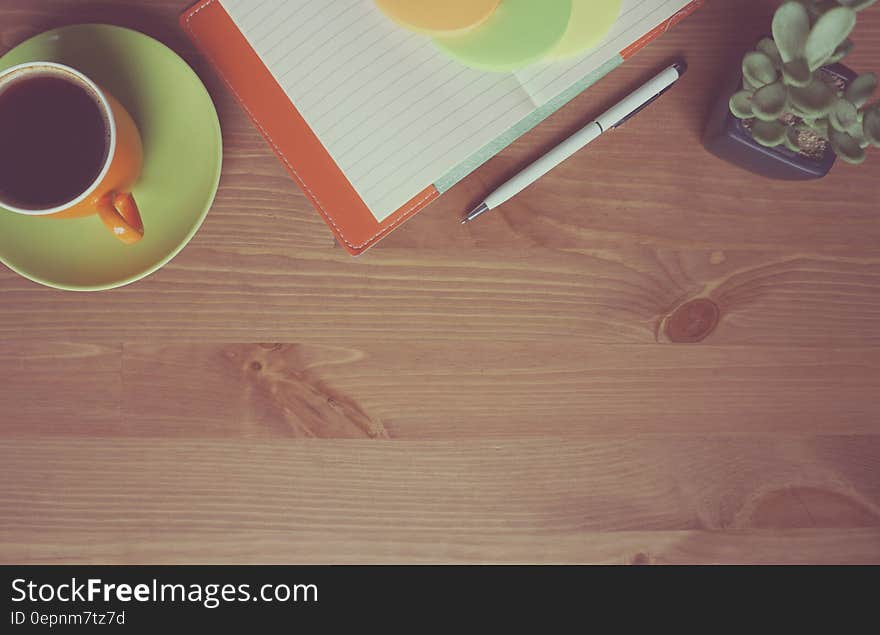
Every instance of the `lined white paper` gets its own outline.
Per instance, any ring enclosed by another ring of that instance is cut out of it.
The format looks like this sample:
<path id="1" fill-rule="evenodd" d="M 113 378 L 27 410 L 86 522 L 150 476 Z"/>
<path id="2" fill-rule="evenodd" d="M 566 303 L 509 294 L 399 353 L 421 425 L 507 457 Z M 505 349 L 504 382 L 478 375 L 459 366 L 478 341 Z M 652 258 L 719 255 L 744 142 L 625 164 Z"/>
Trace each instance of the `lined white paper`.
<path id="1" fill-rule="evenodd" d="M 623 0 L 620 16 L 600 47 L 575 60 L 533 65 L 516 73 L 517 78 L 536 104 L 541 105 L 550 101 L 573 85 L 599 68 L 658 25 L 664 22 L 690 4 L 692 0 Z"/>
<path id="2" fill-rule="evenodd" d="M 378 221 L 385 219 L 433 183 L 551 99 L 613 58 L 629 44 L 688 4 L 690 0 L 624 0 L 622 15 L 606 42 L 595 52 L 572 62 L 536 66 L 516 74 L 488 73 L 467 68 L 438 51 L 427 37 L 397 27 L 378 11 L 372 0 L 221 0 L 222 4 Z"/>

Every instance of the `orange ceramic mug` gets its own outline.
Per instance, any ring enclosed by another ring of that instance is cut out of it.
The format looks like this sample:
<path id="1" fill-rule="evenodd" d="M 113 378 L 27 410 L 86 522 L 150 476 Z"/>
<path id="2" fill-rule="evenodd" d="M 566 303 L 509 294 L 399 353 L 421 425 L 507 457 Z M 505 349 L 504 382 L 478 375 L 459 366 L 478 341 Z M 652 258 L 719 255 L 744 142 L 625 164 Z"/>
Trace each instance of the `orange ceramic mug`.
<path id="1" fill-rule="evenodd" d="M 0 72 L 0 105 L 6 91 L 30 89 L 24 82 L 40 78 L 63 80 L 81 89 L 92 99 L 103 120 L 102 143 L 103 161 L 97 164 L 99 170 L 96 177 L 82 191 L 78 191 L 67 201 L 33 204 L 10 198 L 9 194 L 0 189 L 0 207 L 19 214 L 33 216 L 46 216 L 59 219 L 78 218 L 97 214 L 117 239 L 128 244 L 136 243 L 144 236 L 144 229 L 138 207 L 130 191 L 141 175 L 143 156 L 141 137 L 133 119 L 117 100 L 79 71 L 61 64 L 46 62 L 34 62 L 16 66 Z M 14 154 L 23 152 L 24 148 L 0 147 L 0 159 L 5 151 L 14 159 Z M 51 174 L 25 174 L 27 179 L 52 179 Z M 51 119 L 51 104 L 38 110 Z M 19 140 L 19 145 L 27 145 L 26 137 Z M 6 167 L 18 165 L 7 161 Z M 15 175 L 20 182 L 26 177 Z M 36 172 L 38 168 L 25 168 Z"/>

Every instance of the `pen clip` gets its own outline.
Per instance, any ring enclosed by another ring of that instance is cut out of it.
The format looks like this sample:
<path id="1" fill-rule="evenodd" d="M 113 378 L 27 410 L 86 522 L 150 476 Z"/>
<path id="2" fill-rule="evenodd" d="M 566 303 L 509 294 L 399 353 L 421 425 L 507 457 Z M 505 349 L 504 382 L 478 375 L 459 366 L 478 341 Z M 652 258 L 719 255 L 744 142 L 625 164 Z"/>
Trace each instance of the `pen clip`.
<path id="1" fill-rule="evenodd" d="M 619 128 L 632 118 L 641 112 L 670 90 L 675 84 L 673 83 L 668 86 L 656 95 L 647 101 L 622 119 L 610 128 L 613 130 Z"/>

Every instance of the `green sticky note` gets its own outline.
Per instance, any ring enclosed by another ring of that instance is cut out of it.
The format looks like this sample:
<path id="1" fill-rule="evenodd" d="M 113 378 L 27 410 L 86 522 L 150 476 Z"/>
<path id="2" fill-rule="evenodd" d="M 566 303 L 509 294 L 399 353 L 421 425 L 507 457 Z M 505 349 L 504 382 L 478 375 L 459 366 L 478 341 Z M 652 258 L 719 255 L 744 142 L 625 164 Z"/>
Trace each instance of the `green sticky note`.
<path id="1" fill-rule="evenodd" d="M 450 56 L 468 66 L 489 71 L 512 71 L 540 60 L 556 46 L 566 33 L 572 13 L 572 0 L 503 0 L 498 8 L 490 18 L 474 29 L 460 35 L 436 37 L 434 41 L 439 48 Z"/>
<path id="2" fill-rule="evenodd" d="M 610 31 L 620 14 L 622 0 L 573 0 L 571 18 L 566 32 L 563 37 L 548 55 L 548 59 L 560 59 L 573 57 L 584 53 L 598 46 Z"/>

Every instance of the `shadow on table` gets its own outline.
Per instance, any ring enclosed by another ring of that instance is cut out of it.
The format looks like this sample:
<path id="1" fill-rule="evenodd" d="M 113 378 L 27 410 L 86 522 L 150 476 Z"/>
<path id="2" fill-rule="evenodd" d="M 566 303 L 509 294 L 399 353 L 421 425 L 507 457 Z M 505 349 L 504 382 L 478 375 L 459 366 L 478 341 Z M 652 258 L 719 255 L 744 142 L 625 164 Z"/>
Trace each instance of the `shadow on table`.
<path id="1" fill-rule="evenodd" d="M 88 23 L 99 23 L 116 25 L 140 31 L 160 41 L 191 61 L 195 51 L 193 46 L 177 23 L 179 12 L 171 12 L 166 8 L 152 8 L 141 3 L 123 2 L 116 0 L 101 0 L 81 3 L 61 7 L 51 15 L 42 20 L 36 20 L 26 34 L 12 45 L 17 44 L 29 37 L 45 31 L 64 26 Z"/>

